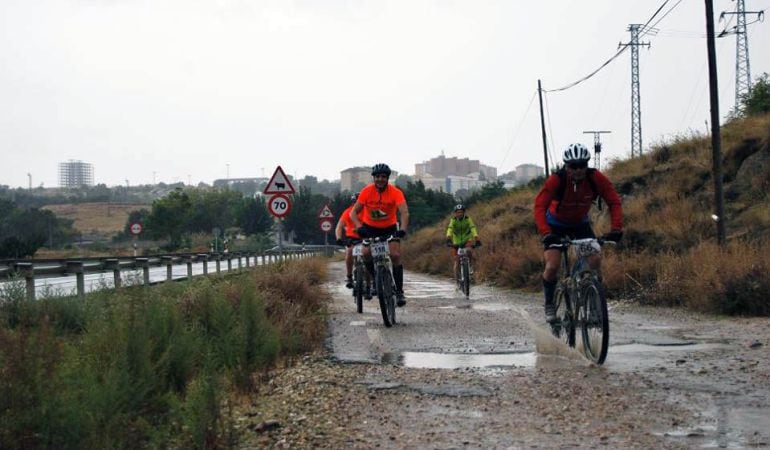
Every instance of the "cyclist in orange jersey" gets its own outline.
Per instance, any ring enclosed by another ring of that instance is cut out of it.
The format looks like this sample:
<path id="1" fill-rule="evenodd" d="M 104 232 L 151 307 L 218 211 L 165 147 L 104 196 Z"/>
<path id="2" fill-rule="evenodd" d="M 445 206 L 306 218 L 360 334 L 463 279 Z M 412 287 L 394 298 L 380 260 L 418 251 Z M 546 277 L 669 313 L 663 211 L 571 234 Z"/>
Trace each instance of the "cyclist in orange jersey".
<path id="1" fill-rule="evenodd" d="M 390 254 L 393 265 L 393 275 L 396 286 L 397 306 L 404 306 L 406 302 L 403 290 L 403 266 L 401 261 L 400 240 L 406 236 L 409 222 L 409 214 L 406 200 L 402 191 L 397 187 L 388 183 L 392 171 L 387 164 L 378 163 L 373 166 L 372 171 L 373 182 L 362 189 L 350 215 L 358 233 L 362 238 L 396 236 L 389 243 Z M 366 261 L 367 271 L 374 277 L 374 268 L 369 249 L 365 247 L 364 254 Z M 360 218 L 358 213 L 363 213 Z"/>
<path id="2" fill-rule="evenodd" d="M 346 245 L 346 254 L 345 258 L 347 275 L 346 280 L 346 287 L 352 290 L 353 286 L 352 272 L 353 262 L 352 248 L 354 244 L 362 239 L 356 231 L 356 228 L 350 216 L 352 210 L 358 197 L 358 193 L 351 195 L 351 204 L 341 215 L 335 230 L 336 242 L 338 246 Z M 367 272 L 366 281 L 365 294 L 364 295 L 366 299 L 371 299 L 372 295 L 370 291 L 370 278 Z"/>

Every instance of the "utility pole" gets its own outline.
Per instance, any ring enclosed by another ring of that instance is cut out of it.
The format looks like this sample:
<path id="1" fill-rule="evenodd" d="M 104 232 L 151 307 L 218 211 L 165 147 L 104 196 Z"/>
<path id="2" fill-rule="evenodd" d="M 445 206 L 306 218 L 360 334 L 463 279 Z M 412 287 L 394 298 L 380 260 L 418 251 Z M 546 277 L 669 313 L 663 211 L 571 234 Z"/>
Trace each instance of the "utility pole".
<path id="1" fill-rule="evenodd" d="M 632 105 L 631 112 L 631 156 L 641 156 L 642 152 L 642 140 L 641 117 L 639 74 L 639 59 L 638 46 L 645 46 L 650 47 L 650 43 L 639 42 L 640 32 L 643 31 L 646 33 L 657 32 L 654 28 L 643 29 L 644 26 L 640 24 L 630 24 L 628 30 L 631 34 L 630 43 L 619 43 L 619 47 L 627 46 L 631 46 L 631 71 L 632 93 L 631 101 Z"/>
<path id="2" fill-rule="evenodd" d="M 713 217 L 716 223 L 717 239 L 720 246 L 724 246 L 726 241 L 725 232 L 725 222 L 723 202 L 723 187 L 721 158 L 721 145 L 720 124 L 716 56 L 713 11 L 713 0 L 705 0 L 707 35 L 707 49 L 709 72 L 709 83 L 711 118 L 712 156 L 713 174 L 715 190 L 715 213 Z"/>
<path id="3" fill-rule="evenodd" d="M 717 37 L 722 37 L 732 34 L 736 34 L 735 89 L 735 105 L 736 111 L 741 102 L 741 98 L 750 94 L 752 85 L 751 84 L 749 53 L 746 26 L 746 14 L 756 14 L 756 18 L 752 23 L 763 20 L 764 11 L 745 11 L 745 5 L 744 0 L 736 0 L 736 10 L 733 12 L 723 11 L 720 15 L 720 21 L 724 19 L 726 15 L 735 15 L 737 18 L 737 23 L 735 27 L 729 30 L 725 29 Z"/>
<path id="4" fill-rule="evenodd" d="M 600 141 L 600 134 L 608 134 L 612 131 L 595 131 L 583 131 L 584 134 L 594 134 L 594 157 L 595 155 L 594 163 L 594 167 L 598 170 L 600 170 L 601 154 L 602 145 Z"/>
<path id="5" fill-rule="evenodd" d="M 542 89 L 541 84 L 541 80 L 538 79 L 538 91 L 540 110 L 541 129 L 542 135 L 545 169 L 545 175 L 547 179 L 549 176 L 549 167 L 547 147 L 546 131 L 545 127 L 543 110 Z"/>
<path id="6" fill-rule="evenodd" d="M 32 178 L 31 173 L 27 173 L 28 179 L 29 190 L 31 191 L 32 189 Z"/>

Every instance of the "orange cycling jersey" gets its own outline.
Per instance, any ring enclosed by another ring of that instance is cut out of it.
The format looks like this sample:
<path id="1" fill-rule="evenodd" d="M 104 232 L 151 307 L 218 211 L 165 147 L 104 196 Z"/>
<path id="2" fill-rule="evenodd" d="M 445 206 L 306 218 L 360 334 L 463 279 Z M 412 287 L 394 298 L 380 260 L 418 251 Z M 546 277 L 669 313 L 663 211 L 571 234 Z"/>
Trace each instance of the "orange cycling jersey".
<path id="1" fill-rule="evenodd" d="M 379 192 L 373 182 L 360 191 L 357 202 L 363 205 L 363 214 L 359 217 L 363 223 L 369 226 L 377 228 L 385 228 L 396 225 L 397 221 L 396 213 L 399 205 L 406 203 L 405 197 L 400 189 L 390 184 L 381 192 Z"/>
<path id="2" fill-rule="evenodd" d="M 356 228 L 350 215 L 354 205 L 352 205 L 343 211 L 341 218 L 345 228 L 345 236 L 349 238 L 357 239 L 361 239 L 361 238 L 356 231 Z M 362 220 L 363 212 L 364 211 L 360 211 L 358 216 L 359 220 Z"/>

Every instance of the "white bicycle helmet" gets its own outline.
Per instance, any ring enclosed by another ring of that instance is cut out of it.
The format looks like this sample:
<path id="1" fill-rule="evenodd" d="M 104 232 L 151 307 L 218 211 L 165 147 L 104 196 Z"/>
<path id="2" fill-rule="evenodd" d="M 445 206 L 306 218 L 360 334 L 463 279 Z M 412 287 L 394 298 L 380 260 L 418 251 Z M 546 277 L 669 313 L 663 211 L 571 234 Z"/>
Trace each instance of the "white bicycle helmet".
<path id="1" fill-rule="evenodd" d="M 570 144 L 563 154 L 563 159 L 564 163 L 579 162 L 586 162 L 590 159 L 590 155 L 589 151 L 583 144 L 579 143 Z"/>

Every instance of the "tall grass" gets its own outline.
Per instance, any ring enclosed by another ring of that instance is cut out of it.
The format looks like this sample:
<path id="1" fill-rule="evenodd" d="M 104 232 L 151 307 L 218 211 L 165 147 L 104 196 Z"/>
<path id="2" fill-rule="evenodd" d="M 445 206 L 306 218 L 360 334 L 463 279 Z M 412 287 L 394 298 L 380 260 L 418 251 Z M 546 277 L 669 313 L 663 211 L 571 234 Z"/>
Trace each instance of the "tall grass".
<path id="1" fill-rule="evenodd" d="M 27 302 L 21 291 L 1 303 L 0 307 L 0 448 L 143 448 L 147 447 L 208 448 L 231 446 L 234 442 L 228 407 L 232 392 L 249 392 L 260 381 L 259 375 L 276 363 L 281 354 L 289 356 L 317 346 L 323 333 L 323 301 L 311 287 L 324 277 L 321 262 L 299 261 L 235 276 L 197 279 L 189 283 L 171 283 L 152 288 L 134 287 L 111 292 L 101 291 L 82 299 L 64 298 Z"/>

